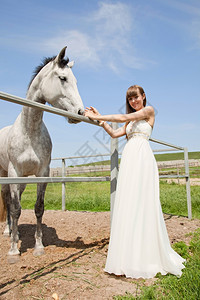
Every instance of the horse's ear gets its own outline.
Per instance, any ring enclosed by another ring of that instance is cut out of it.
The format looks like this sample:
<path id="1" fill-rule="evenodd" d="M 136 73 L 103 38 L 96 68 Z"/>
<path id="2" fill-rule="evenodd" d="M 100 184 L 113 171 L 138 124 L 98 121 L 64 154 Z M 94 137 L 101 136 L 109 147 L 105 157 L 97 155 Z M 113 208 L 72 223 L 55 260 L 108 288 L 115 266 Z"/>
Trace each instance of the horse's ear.
<path id="1" fill-rule="evenodd" d="M 55 62 L 59 64 L 61 63 L 65 56 L 65 52 L 67 47 L 66 45 L 60 52 L 55 59 Z"/>
<path id="2" fill-rule="evenodd" d="M 73 61 L 70 62 L 66 65 L 70 68 L 72 68 L 73 67 L 75 62 Z"/>

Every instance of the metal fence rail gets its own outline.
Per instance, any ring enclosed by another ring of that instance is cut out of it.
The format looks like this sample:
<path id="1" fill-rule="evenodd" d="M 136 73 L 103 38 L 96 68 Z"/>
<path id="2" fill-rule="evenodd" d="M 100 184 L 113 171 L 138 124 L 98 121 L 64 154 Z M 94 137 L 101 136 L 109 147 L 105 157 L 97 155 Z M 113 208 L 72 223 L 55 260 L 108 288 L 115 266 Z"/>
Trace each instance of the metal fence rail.
<path id="1" fill-rule="evenodd" d="M 6 177 L 0 177 L 0 184 L 9 184 L 16 183 L 14 184 L 27 183 L 55 183 L 62 182 L 62 209 L 65 210 L 65 182 L 78 182 L 82 181 L 86 182 L 91 181 L 111 181 L 111 216 L 112 214 L 112 209 L 114 202 L 118 170 L 118 143 L 117 139 L 111 139 L 111 177 L 65 177 L 65 158 L 61 158 L 62 160 L 62 177 L 20 177 L 16 178 Z M 8 101 L 14 103 L 31 107 L 35 108 L 51 113 L 71 118 L 98 126 L 100 125 L 97 121 L 93 121 L 86 117 L 65 111 L 61 109 L 56 108 L 47 106 L 30 100 L 19 97 L 0 91 L 0 99 Z M 156 150 L 159 151 L 175 151 L 179 150 L 184 151 L 185 169 L 185 176 L 175 175 L 168 176 L 164 175 L 160 176 L 160 178 L 174 177 L 175 178 L 185 177 L 186 181 L 187 200 L 188 212 L 188 218 L 191 219 L 192 217 L 191 202 L 190 188 L 189 173 L 188 152 L 187 148 L 185 148 L 162 141 L 155 139 L 151 138 L 150 141 L 167 146 L 172 148 L 172 150 Z M 118 124 L 114 123 L 112 125 L 117 128 Z"/>
<path id="2" fill-rule="evenodd" d="M 77 120 L 82 121 L 95 125 L 99 125 L 97 121 L 93 121 L 88 118 L 84 116 L 69 112 L 58 108 L 52 107 L 39 103 L 26 99 L 9 94 L 5 93 L 0 91 L 0 99 L 10 102 L 22 105 L 28 106 L 33 108 L 37 108 L 44 111 L 62 116 L 72 118 Z"/>
<path id="3" fill-rule="evenodd" d="M 75 182 L 95 182 L 110 181 L 110 177 L 108 176 L 104 176 L 106 177 L 8 177 L 1 177 L 0 180 L 0 184 L 22 184 L 29 183 L 27 184 L 44 183 L 56 183 Z"/>

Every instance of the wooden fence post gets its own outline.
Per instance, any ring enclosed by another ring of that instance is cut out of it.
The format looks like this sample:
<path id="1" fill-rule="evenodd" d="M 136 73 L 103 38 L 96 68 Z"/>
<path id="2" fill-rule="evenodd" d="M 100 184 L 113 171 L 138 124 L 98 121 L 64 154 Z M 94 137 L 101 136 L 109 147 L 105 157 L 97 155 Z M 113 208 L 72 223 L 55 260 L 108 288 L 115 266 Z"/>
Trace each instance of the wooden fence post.
<path id="1" fill-rule="evenodd" d="M 65 182 L 63 182 L 62 185 L 62 211 L 65 211 L 66 207 L 65 206 Z M 65 159 L 62 159 L 62 177 L 65 177 Z"/>
<path id="2" fill-rule="evenodd" d="M 111 220 L 112 222 L 112 217 L 114 204 L 115 198 L 117 181 L 118 171 L 118 140 L 116 137 L 115 139 L 111 138 L 111 170 L 110 189 L 110 206 L 111 216 Z M 118 123 L 112 123 L 112 127 L 113 129 L 117 129 L 118 127 Z"/>
<path id="3" fill-rule="evenodd" d="M 188 216 L 189 219 L 192 219 L 192 215 L 191 200 L 190 183 L 189 167 L 188 154 L 188 149 L 186 148 L 184 148 L 184 152 L 185 168 L 186 183 L 187 199 Z"/>

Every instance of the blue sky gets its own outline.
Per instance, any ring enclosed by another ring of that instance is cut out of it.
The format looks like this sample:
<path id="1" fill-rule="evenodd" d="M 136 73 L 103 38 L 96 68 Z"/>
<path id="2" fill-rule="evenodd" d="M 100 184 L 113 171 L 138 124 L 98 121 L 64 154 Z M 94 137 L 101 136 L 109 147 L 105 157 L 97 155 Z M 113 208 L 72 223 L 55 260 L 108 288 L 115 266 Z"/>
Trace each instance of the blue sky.
<path id="1" fill-rule="evenodd" d="M 200 0 L 150 0 L 97 1 L 93 0 L 56 1 L 22 0 L 18 1 L 10 0 L 1 0 L 0 37 L 0 90 L 18 96 L 25 97 L 28 84 L 35 68 L 41 62 L 42 58 L 55 55 L 67 44 L 67 55 L 71 60 L 75 60 L 73 71 L 78 81 L 79 91 L 85 106 L 93 105 L 103 114 L 118 113 L 124 111 L 125 96 L 127 88 L 131 85 L 138 84 L 144 88 L 149 104 L 153 105 L 156 110 L 156 121 L 152 137 L 178 145 L 188 147 L 189 151 L 200 151 L 200 101 L 199 97 L 200 79 Z M 53 150 L 52 157 L 70 156 L 82 154 L 106 153 L 109 148 L 109 140 L 98 127 L 85 123 L 70 126 L 64 118 L 44 112 L 44 120 L 50 133 L 53 143 Z M 0 100 L 0 128 L 12 124 L 21 110 L 21 106 Z M 158 149 L 162 147 L 151 143 L 153 149 Z M 121 145 L 125 143 L 122 139 Z"/>

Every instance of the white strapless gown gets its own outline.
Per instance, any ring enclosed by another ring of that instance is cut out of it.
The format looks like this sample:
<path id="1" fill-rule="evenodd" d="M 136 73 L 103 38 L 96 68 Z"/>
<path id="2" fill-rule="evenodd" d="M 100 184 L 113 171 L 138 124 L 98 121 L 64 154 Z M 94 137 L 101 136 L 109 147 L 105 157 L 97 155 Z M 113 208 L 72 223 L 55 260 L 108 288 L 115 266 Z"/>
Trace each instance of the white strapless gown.
<path id="1" fill-rule="evenodd" d="M 184 259 L 180 256 L 171 248 L 164 220 L 159 197 L 159 177 L 157 165 L 151 148 L 148 141 L 152 131 L 152 127 L 144 120 L 135 122 L 130 122 L 127 127 L 128 140 L 122 154 L 118 178 L 115 202 L 113 212 L 110 240 L 105 270 L 106 272 L 133 278 L 152 278 L 159 272 L 163 275 L 170 273 L 181 277 Z"/>

